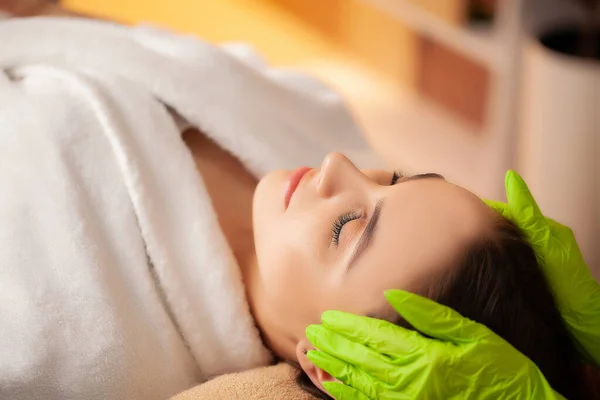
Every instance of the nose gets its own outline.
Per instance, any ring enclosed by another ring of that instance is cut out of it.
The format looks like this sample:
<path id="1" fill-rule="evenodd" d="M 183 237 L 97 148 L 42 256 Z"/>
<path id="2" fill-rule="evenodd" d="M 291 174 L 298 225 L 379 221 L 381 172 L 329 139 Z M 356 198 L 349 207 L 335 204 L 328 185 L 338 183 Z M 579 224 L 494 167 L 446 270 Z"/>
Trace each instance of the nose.
<path id="1" fill-rule="evenodd" d="M 334 196 L 347 190 L 358 190 L 370 180 L 359 170 L 355 166 L 347 157 L 339 153 L 331 153 L 324 158 L 321 169 L 317 189 L 318 195 L 325 198 Z"/>

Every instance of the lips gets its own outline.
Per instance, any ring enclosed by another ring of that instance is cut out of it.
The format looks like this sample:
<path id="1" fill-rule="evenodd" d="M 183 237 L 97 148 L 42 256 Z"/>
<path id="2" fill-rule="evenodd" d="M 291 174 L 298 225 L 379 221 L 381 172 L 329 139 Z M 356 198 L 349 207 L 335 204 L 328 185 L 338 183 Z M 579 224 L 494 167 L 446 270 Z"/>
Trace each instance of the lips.
<path id="1" fill-rule="evenodd" d="M 300 182 L 304 175 L 309 172 L 313 168 L 307 167 L 299 167 L 291 173 L 286 182 L 284 193 L 284 200 L 285 208 L 287 209 L 289 205 L 290 201 Z"/>

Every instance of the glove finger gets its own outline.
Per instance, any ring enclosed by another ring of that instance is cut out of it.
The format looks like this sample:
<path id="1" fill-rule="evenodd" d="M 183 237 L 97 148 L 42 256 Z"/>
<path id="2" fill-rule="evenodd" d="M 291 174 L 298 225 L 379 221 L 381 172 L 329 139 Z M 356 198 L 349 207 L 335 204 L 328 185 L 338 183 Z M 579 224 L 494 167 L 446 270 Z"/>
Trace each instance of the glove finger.
<path id="1" fill-rule="evenodd" d="M 491 200 L 484 199 L 483 201 L 490 207 L 502 215 L 506 218 L 511 219 L 510 210 L 508 204 L 502 202 Z"/>
<path id="2" fill-rule="evenodd" d="M 306 355 L 312 363 L 328 373 L 345 384 L 358 390 L 366 396 L 372 398 L 378 398 L 377 389 L 377 383 L 375 379 L 362 369 L 321 351 L 310 350 Z M 393 366 L 388 365 L 388 369 Z"/>
<path id="3" fill-rule="evenodd" d="M 528 238 L 534 245 L 539 244 L 546 243 L 550 234 L 549 226 L 547 221 L 541 211 L 529 189 L 524 181 L 516 172 L 509 170 L 506 174 L 505 181 L 506 191 L 511 217 L 512 220 L 524 231 Z"/>
<path id="4" fill-rule="evenodd" d="M 484 326 L 469 319 L 464 317 L 454 310 L 448 307 L 441 305 L 430 299 L 408 292 L 400 290 L 389 290 L 385 292 L 385 296 L 394 309 L 414 327 L 419 331 L 434 338 L 458 344 L 472 342 L 489 335 L 489 330 Z"/>
<path id="5" fill-rule="evenodd" d="M 426 344 L 427 339 L 416 332 L 404 328 L 387 321 L 338 311 L 327 311 L 322 314 L 321 318 L 324 327 L 344 336 L 350 340 L 376 350 L 379 354 L 394 355 L 408 354 L 416 351 Z"/>
<path id="6" fill-rule="evenodd" d="M 378 380 L 388 383 L 397 381 L 399 377 L 395 376 L 398 371 L 400 366 L 408 364 L 418 358 L 419 352 L 414 352 L 404 357 L 400 356 L 394 357 L 393 362 L 395 367 L 390 369 L 392 361 L 389 357 L 358 343 L 352 341 L 320 325 L 310 325 L 306 330 L 306 335 L 309 340 L 317 349 L 321 350 L 320 354 L 326 353 L 348 364 L 356 366 Z M 327 369 L 323 368 L 337 378 L 346 383 L 345 370 L 339 370 L 334 374 Z M 341 377 L 335 374 L 342 373 Z M 338 367 L 342 364 L 334 364 Z"/>
<path id="7" fill-rule="evenodd" d="M 323 382 L 322 385 L 333 398 L 337 400 L 372 400 L 364 394 L 358 390 L 349 386 L 345 385 L 341 383 L 333 382 Z"/>

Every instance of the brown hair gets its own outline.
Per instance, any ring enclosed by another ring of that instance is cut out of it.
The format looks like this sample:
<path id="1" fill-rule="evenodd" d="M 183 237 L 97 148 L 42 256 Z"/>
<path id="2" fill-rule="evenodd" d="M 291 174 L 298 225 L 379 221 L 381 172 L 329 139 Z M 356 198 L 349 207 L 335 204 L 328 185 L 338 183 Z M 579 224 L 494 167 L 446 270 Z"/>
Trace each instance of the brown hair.
<path id="1" fill-rule="evenodd" d="M 555 391 L 570 399 L 588 399 L 597 398 L 593 393 L 591 374 L 585 373 L 574 343 L 559 312 L 534 252 L 517 226 L 499 215 L 491 235 L 479 238 L 470 245 L 459 260 L 458 267 L 449 275 L 440 280 L 427 295 L 441 304 L 451 307 L 462 315 L 485 325 L 534 362 Z M 317 389 L 304 372 L 300 371 L 297 381 L 300 386 L 317 398 L 330 399 Z M 404 320 L 398 319 L 395 324 L 412 329 Z"/>

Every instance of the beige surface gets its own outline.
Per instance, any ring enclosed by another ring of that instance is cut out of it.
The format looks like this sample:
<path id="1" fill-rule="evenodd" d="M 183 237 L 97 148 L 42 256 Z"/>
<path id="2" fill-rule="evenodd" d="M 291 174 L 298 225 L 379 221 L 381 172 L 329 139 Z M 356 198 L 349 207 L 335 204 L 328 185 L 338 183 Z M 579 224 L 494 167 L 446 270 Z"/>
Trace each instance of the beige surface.
<path id="1" fill-rule="evenodd" d="M 240 373 L 224 375 L 175 396 L 171 400 L 231 400 L 235 399 L 254 400 L 279 400 L 283 399 L 290 400 L 314 400 L 315 398 L 301 390 L 295 383 L 296 372 L 291 366 L 283 363 L 273 366 L 251 370 Z"/>

